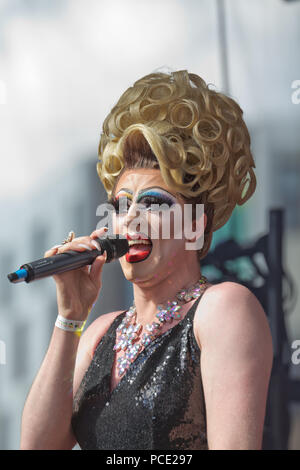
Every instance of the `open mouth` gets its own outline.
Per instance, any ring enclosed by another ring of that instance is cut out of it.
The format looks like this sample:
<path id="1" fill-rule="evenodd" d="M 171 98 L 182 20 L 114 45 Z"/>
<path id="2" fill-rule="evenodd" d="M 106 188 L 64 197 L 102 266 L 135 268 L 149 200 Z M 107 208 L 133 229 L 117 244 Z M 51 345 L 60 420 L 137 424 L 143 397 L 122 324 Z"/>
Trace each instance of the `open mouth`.
<path id="1" fill-rule="evenodd" d="M 126 237 L 128 241 L 129 246 L 129 250 L 126 255 L 126 261 L 130 263 L 140 262 L 146 259 L 150 254 L 152 250 L 152 243 L 150 239 L 140 234 L 131 235 L 127 234 Z"/>

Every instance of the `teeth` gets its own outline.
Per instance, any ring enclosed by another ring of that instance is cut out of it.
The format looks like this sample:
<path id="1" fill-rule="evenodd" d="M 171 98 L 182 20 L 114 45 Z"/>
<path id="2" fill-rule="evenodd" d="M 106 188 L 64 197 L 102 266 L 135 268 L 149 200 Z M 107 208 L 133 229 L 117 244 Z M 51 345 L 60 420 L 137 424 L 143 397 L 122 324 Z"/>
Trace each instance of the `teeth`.
<path id="1" fill-rule="evenodd" d="M 150 241 L 146 240 L 128 240 L 129 247 L 130 246 L 137 244 L 143 244 L 150 245 L 151 243 Z"/>

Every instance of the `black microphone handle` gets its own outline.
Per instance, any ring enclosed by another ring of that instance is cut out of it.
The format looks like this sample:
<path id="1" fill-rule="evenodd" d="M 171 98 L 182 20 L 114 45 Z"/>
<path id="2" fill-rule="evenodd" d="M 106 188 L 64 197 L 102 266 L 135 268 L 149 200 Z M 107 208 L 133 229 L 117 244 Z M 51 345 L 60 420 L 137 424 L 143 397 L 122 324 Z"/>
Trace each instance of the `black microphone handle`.
<path id="1" fill-rule="evenodd" d="M 106 263 L 108 263 L 120 256 L 123 256 L 128 250 L 118 253 L 117 254 L 116 245 L 113 243 L 114 239 L 111 241 L 105 238 L 103 239 L 97 238 L 96 241 L 100 244 L 101 250 L 95 249 L 91 251 L 88 250 L 81 252 L 70 250 L 64 253 L 54 255 L 50 257 L 44 258 L 22 265 L 19 269 L 25 269 L 28 271 L 28 275 L 24 281 L 28 283 L 35 280 L 43 278 L 56 274 L 80 268 L 84 266 L 92 264 L 95 258 L 100 255 L 106 250 L 107 254 L 107 258 Z"/>

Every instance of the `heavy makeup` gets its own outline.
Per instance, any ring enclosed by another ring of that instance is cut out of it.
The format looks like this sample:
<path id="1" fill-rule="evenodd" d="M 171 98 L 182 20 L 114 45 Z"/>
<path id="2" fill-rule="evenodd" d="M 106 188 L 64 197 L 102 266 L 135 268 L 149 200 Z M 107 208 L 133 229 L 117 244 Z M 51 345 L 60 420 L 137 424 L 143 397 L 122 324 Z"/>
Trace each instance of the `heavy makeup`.
<path id="1" fill-rule="evenodd" d="M 183 233 L 182 226 L 176 226 L 176 215 L 170 216 L 169 212 L 175 207 L 183 209 L 184 204 L 182 198 L 166 185 L 159 169 L 135 169 L 124 171 L 119 179 L 115 188 L 111 202 L 115 208 L 114 227 L 115 232 L 127 237 L 130 247 L 129 252 L 119 260 L 126 279 L 141 286 L 150 287 L 156 285 L 169 278 L 169 283 L 171 278 L 185 276 L 189 278 L 193 270 L 188 268 L 193 266 L 196 272 L 193 277 L 197 280 L 200 271 L 196 258 L 196 252 L 185 251 L 185 239 Z M 169 236 L 162 236 L 162 224 L 165 218 L 169 218 Z M 182 236 L 174 238 L 179 228 Z"/>

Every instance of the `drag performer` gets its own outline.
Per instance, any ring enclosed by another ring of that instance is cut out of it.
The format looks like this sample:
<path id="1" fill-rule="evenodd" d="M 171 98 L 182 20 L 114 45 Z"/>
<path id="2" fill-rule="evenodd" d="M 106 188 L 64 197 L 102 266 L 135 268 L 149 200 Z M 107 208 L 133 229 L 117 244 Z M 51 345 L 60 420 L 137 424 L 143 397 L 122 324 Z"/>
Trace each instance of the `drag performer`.
<path id="1" fill-rule="evenodd" d="M 239 106 L 233 99 L 209 88 L 199 76 L 183 71 L 169 73 L 155 73 L 142 78 L 125 92 L 104 121 L 99 150 L 98 173 L 108 195 L 108 201 L 113 209 L 113 232 L 127 237 L 131 249 L 120 261 L 124 276 L 133 286 L 133 304 L 115 312 L 99 312 L 99 317 L 81 334 L 88 315 L 100 292 L 105 253 L 95 259 L 91 266 L 54 276 L 57 292 L 58 315 L 48 350 L 25 404 L 22 419 L 21 449 L 72 449 L 77 442 L 82 449 L 136 450 L 261 449 L 267 395 L 273 357 L 271 336 L 266 316 L 258 300 L 246 287 L 234 282 L 223 282 L 213 285 L 201 274 L 201 261 L 209 250 L 213 233 L 227 222 L 235 206 L 245 203 L 255 191 L 254 161 L 250 149 L 250 137 Z M 107 229 L 101 228 L 90 235 L 75 238 L 75 234 L 45 253 L 45 257 L 71 250 L 97 249 L 96 237 L 104 236 Z M 179 208 L 184 214 L 187 207 L 192 208 L 190 220 L 179 222 L 172 209 Z M 168 238 L 162 235 L 163 224 L 168 218 L 170 231 Z"/>

